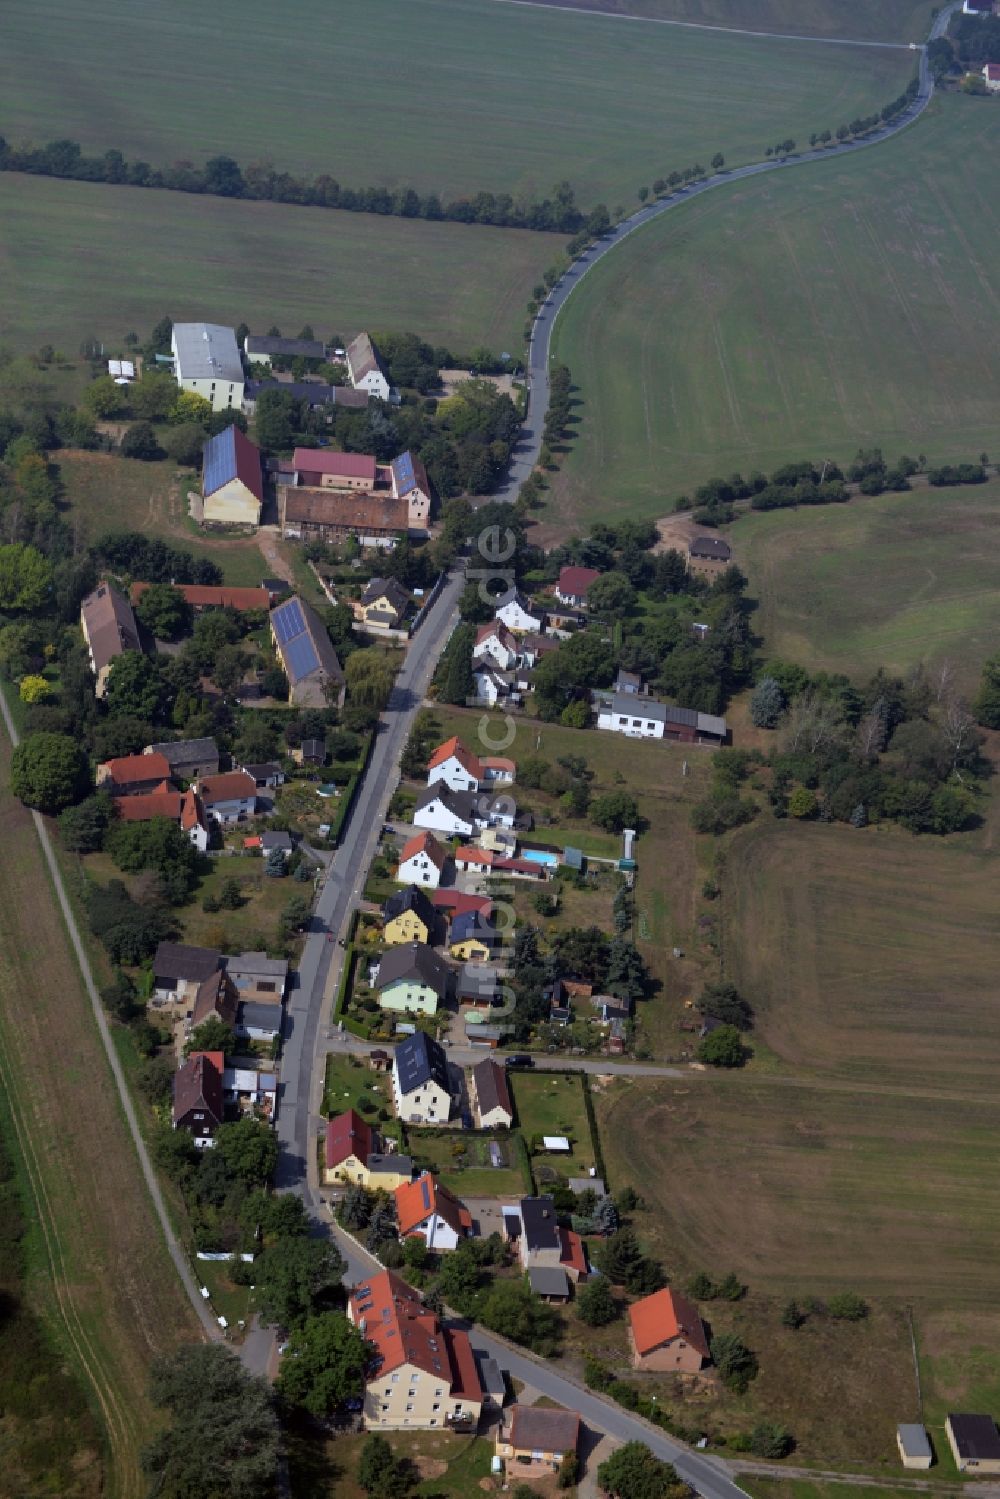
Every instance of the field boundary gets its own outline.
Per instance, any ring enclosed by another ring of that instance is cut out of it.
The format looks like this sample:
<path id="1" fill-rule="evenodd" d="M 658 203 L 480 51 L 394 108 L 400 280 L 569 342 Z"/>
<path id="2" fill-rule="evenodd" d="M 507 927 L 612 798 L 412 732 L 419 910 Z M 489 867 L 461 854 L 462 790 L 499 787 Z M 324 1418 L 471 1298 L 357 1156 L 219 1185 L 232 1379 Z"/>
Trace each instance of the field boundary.
<path id="1" fill-rule="evenodd" d="M 32 810 L 31 815 L 43 854 L 47 873 L 55 892 L 58 907 L 91 1008 L 106 1057 L 114 1080 L 119 1102 L 168 1251 L 190 1301 L 207 1336 L 216 1340 L 221 1339 L 220 1331 L 202 1298 L 191 1271 L 186 1252 L 173 1228 L 137 1118 L 120 1058 L 114 1044 L 109 1026 L 48 830 L 40 813 Z M 0 686 L 0 712 L 11 745 L 16 748 L 21 741 L 7 702 L 5 690 Z"/>

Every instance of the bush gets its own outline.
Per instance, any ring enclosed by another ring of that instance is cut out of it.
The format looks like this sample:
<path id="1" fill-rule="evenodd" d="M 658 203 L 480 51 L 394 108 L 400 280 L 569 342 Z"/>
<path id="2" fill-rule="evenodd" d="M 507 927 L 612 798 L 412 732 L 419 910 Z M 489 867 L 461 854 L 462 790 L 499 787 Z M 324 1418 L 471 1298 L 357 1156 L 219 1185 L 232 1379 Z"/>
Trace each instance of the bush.
<path id="1" fill-rule="evenodd" d="M 769 1459 L 780 1459 L 786 1457 L 794 1449 L 794 1441 L 787 1429 L 776 1423 L 762 1421 L 756 1424 L 749 1435 L 748 1447 L 750 1452 L 759 1457 Z"/>
<path id="2" fill-rule="evenodd" d="M 710 1347 L 712 1359 L 726 1388 L 737 1394 L 744 1394 L 759 1371 L 758 1363 L 755 1355 L 736 1334 L 721 1334 L 713 1338 Z"/>
<path id="3" fill-rule="evenodd" d="M 856 1292 L 846 1291 L 829 1297 L 826 1304 L 828 1314 L 832 1319 L 850 1321 L 859 1321 L 866 1318 L 869 1310 L 865 1301 Z"/>
<path id="4" fill-rule="evenodd" d="M 701 1039 L 697 1051 L 697 1059 L 706 1065 L 730 1069 L 742 1067 L 746 1060 L 746 1051 L 739 1031 L 732 1025 L 724 1024 L 712 1031 Z"/>

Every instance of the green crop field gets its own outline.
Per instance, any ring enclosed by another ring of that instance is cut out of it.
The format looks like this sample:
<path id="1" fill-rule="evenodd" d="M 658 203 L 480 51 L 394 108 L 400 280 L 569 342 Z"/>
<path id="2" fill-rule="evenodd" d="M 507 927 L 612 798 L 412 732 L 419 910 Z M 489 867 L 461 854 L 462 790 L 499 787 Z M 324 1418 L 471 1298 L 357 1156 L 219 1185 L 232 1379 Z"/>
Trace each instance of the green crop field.
<path id="1" fill-rule="evenodd" d="M 995 652 L 1000 634 L 1000 585 L 994 560 L 1000 540 L 1000 480 L 985 485 L 952 489 L 923 489 L 872 498 L 856 497 L 845 506 L 747 515 L 728 532 L 759 608 L 754 625 L 763 638 L 765 653 L 818 669 L 841 671 L 857 677 L 882 665 L 901 673 L 920 663 L 951 662 L 962 688 L 973 689 L 985 658 Z"/>
<path id="2" fill-rule="evenodd" d="M 551 4 L 623 17 L 637 17 L 699 25 L 801 35 L 885 41 L 922 41 L 927 34 L 933 9 L 932 0 L 546 0 Z"/>
<path id="3" fill-rule="evenodd" d="M 195 0 L 173 0 L 168 15 L 156 0 L 98 0 L 83 10 L 65 0 L 8 0 L 0 72 L 0 131 L 12 141 L 74 137 L 92 151 L 114 147 L 156 163 L 228 153 L 245 163 L 267 158 L 290 172 L 329 173 L 345 186 L 381 183 L 449 194 L 489 191 L 541 196 L 564 178 L 574 183 L 582 203 L 632 201 L 643 182 L 721 150 L 733 159 L 759 155 L 766 144 L 865 114 L 898 94 L 913 71 L 913 57 L 903 49 L 858 49 L 617 22 L 607 17 L 501 5 L 483 0 L 300 0 L 292 10 L 260 0 L 219 0 L 209 12 Z"/>
<path id="4" fill-rule="evenodd" d="M 932 461 L 975 456 L 994 445 L 1000 385 L 993 333 L 1000 305 L 1000 203 L 994 190 L 994 164 L 1000 145 L 1000 112 L 985 101 L 948 95 L 932 106 L 932 114 L 897 139 L 839 162 L 809 164 L 759 181 L 714 191 L 642 230 L 586 276 L 557 323 L 557 355 L 570 366 L 579 389 L 581 426 L 553 492 L 549 518 L 565 526 L 618 513 L 660 517 L 679 494 L 714 475 L 770 467 L 797 457 L 848 459 L 860 445 L 882 445 L 889 455 L 924 452 Z"/>
<path id="5" fill-rule="evenodd" d="M 566 241 L 564 237 L 457 224 L 441 224 L 0 174 L 0 276 L 5 292 L 0 313 L 0 343 L 33 350 L 48 341 L 73 354 L 84 337 L 95 336 L 116 344 L 131 328 L 143 335 L 166 313 L 179 320 L 202 318 L 265 329 L 274 322 L 290 335 L 308 321 L 319 334 L 351 334 L 361 326 L 412 329 L 431 342 L 453 347 L 461 354 L 478 345 L 517 349 L 532 287 Z"/>

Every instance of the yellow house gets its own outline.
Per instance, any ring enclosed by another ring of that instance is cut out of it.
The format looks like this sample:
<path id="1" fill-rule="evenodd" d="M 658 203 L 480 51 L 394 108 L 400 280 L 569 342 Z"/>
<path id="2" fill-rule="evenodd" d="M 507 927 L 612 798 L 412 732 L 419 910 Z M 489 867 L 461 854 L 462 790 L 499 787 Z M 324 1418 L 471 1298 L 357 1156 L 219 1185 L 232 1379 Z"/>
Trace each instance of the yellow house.
<path id="1" fill-rule="evenodd" d="M 367 1186 L 369 1178 L 368 1161 L 376 1147 L 373 1129 L 352 1109 L 329 1120 L 327 1125 L 324 1167 L 324 1184 L 329 1185 L 345 1183 Z"/>
<path id="2" fill-rule="evenodd" d="M 400 625 L 410 605 L 410 595 L 397 580 L 376 578 L 371 581 L 360 600 L 359 609 L 366 626 L 373 629 L 395 629 Z"/>
<path id="3" fill-rule="evenodd" d="M 263 484 L 259 449 L 236 427 L 231 425 L 207 441 L 203 451 L 203 521 L 209 524 L 238 524 L 256 527 L 259 523 L 263 500 Z"/>
<path id="4" fill-rule="evenodd" d="M 431 941 L 436 925 L 435 909 L 420 887 L 411 886 L 394 894 L 387 900 L 383 909 L 384 925 L 383 935 L 386 944 L 392 946 L 415 942 L 428 945 Z"/>
<path id="5" fill-rule="evenodd" d="M 564 1410 L 515 1405 L 506 1412 L 496 1436 L 495 1448 L 497 1456 L 503 1460 L 508 1478 L 537 1477 L 557 1471 L 564 1457 L 578 1450 L 581 1423 L 579 1414 Z"/>
<path id="6" fill-rule="evenodd" d="M 463 961 L 480 962 L 487 962 L 491 955 L 491 947 L 480 938 L 471 937 L 452 944 L 449 949 L 450 955 L 455 958 Z"/>

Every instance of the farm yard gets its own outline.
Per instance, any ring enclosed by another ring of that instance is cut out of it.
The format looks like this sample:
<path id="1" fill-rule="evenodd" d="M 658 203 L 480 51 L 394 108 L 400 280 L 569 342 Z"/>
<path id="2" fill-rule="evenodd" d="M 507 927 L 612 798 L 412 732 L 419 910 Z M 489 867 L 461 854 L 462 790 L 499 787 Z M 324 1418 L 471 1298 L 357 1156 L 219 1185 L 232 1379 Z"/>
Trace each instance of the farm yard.
<path id="1" fill-rule="evenodd" d="M 975 99 L 951 95 L 937 99 L 928 114 L 887 148 L 713 192 L 640 230 L 585 278 L 556 325 L 555 353 L 574 372 L 580 424 L 543 516 L 564 534 L 609 514 L 662 517 L 680 494 L 716 475 L 764 469 L 801 458 L 849 460 L 859 446 L 881 445 L 892 462 L 904 450 L 936 462 L 976 458 L 993 445 L 1000 381 L 991 338 L 1000 292 L 995 244 L 1000 224 L 990 165 L 1000 145 L 1000 114 Z"/>
<path id="2" fill-rule="evenodd" d="M 1000 537 L 1000 481 L 958 489 L 930 489 L 854 499 L 847 505 L 748 515 L 727 532 L 760 607 L 754 619 L 767 654 L 808 667 L 858 675 L 873 672 L 881 665 L 896 673 L 949 660 L 964 691 L 973 691 L 985 659 L 995 648 L 1000 621 L 1000 594 L 994 561 Z"/>
<path id="3" fill-rule="evenodd" d="M 322 334 L 349 334 L 361 327 L 409 329 L 462 355 L 483 342 L 499 349 L 517 347 L 531 290 L 564 243 L 564 237 L 471 225 L 426 222 L 65 181 L 0 173 L 0 216 L 5 224 L 0 267 L 8 293 L 0 310 L 0 342 L 19 349 L 36 349 L 46 341 L 73 355 L 82 339 L 95 336 L 113 342 L 133 328 L 143 336 L 166 313 L 179 320 L 202 318 L 265 329 L 274 322 L 292 334 L 308 321 Z"/>
<path id="4" fill-rule="evenodd" d="M 263 0 L 220 0 L 209 21 L 194 0 L 177 0 L 166 26 L 156 0 L 104 0 L 84 15 L 56 1 L 10 0 L 0 81 L 3 132 L 10 140 L 75 138 L 89 151 L 122 150 L 156 164 L 226 152 L 245 164 L 265 159 L 290 173 L 332 173 L 344 187 L 384 184 L 453 196 L 487 191 L 541 199 L 562 179 L 575 187 L 580 205 L 633 203 L 640 184 L 720 150 L 734 161 L 759 156 L 769 142 L 805 135 L 878 108 L 902 92 L 914 68 L 905 49 L 861 49 L 617 23 L 609 18 L 503 5 L 485 0 L 345 0 L 334 11 L 314 0 L 296 6 L 296 26 Z M 113 115 L 105 107 L 106 36 L 115 35 L 116 69 L 130 84 L 116 93 Z M 401 67 L 421 85 L 406 92 L 405 129 L 400 129 Z M 330 133 L 330 109 L 335 100 L 337 129 Z M 375 245 L 385 230 L 365 229 Z M 186 242 L 184 260 L 201 260 Z M 250 90 L 253 108 L 236 107 Z"/>
<path id="5" fill-rule="evenodd" d="M 924 40 L 933 14 L 931 0 L 881 0 L 875 5 L 869 0 L 547 0 L 547 4 L 620 16 L 630 16 L 723 28 L 747 28 L 760 32 L 784 32 L 820 37 L 834 36 L 862 40 L 899 41 Z"/>

